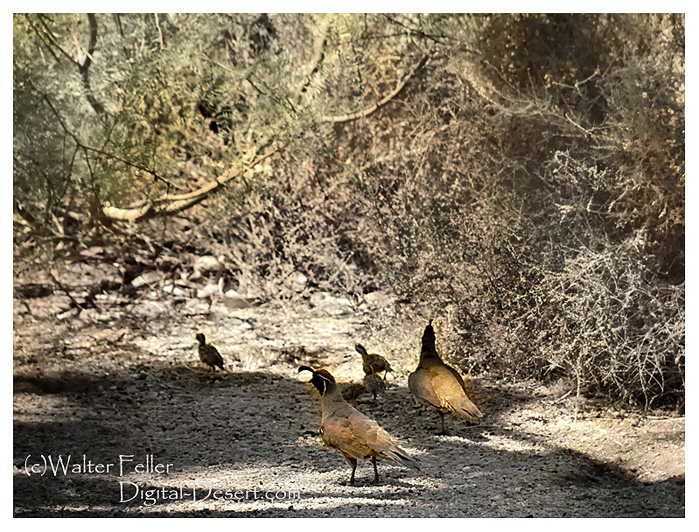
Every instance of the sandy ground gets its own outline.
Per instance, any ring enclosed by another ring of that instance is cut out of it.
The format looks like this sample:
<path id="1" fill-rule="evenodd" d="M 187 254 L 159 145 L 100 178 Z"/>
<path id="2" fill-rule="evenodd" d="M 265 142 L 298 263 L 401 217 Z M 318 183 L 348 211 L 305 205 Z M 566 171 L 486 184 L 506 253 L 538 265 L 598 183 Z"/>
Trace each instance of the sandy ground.
<path id="1" fill-rule="evenodd" d="M 361 305 L 352 312 L 330 311 L 307 303 L 268 303 L 249 309 L 229 309 L 217 299 L 212 303 L 151 292 L 135 303 L 56 315 L 61 294 L 14 303 L 14 465 L 14 516 L 447 517 L 685 517 L 685 418 L 614 411 L 574 396 L 562 385 L 546 387 L 532 382 L 505 382 L 481 374 L 472 378 L 478 404 L 487 415 L 480 425 L 470 426 L 457 418 L 447 417 L 448 436 L 437 435 L 439 416 L 414 402 L 407 391 L 407 376 L 416 364 L 422 325 L 410 326 L 387 354 L 397 371 L 388 377 L 389 390 L 375 402 L 365 395 L 355 406 L 387 429 L 423 465 L 419 473 L 390 462 L 379 462 L 380 484 L 372 485 L 373 473 L 370 462 L 359 463 L 356 485 L 348 485 L 350 470 L 341 455 L 321 445 L 319 394 L 296 369 L 302 364 L 329 368 L 341 383 L 362 382 L 361 360 L 352 347 L 360 340 L 371 349 L 386 343 L 372 340 L 372 316 L 392 311 Z M 195 333 L 202 330 L 219 349 L 226 362 L 226 371 L 212 373 L 197 360 Z"/>

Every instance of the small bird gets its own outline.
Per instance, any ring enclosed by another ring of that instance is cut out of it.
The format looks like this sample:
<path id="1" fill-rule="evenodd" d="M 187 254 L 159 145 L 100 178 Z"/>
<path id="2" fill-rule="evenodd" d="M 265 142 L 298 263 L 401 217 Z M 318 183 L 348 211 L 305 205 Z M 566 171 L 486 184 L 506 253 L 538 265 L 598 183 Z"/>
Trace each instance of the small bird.
<path id="1" fill-rule="evenodd" d="M 457 371 L 442 361 L 435 348 L 435 335 L 434 330 L 430 322 L 424 330 L 420 357 L 418 365 L 414 372 L 409 375 L 408 386 L 411 393 L 417 402 L 434 407 L 441 417 L 442 434 L 446 434 L 444 423 L 444 414 L 450 412 L 464 416 L 467 420 L 474 422 L 484 416 L 476 405 L 468 397 L 464 381 Z"/>
<path id="2" fill-rule="evenodd" d="M 206 344 L 205 336 L 201 333 L 199 333 L 195 336 L 199 343 L 198 350 L 200 360 L 209 366 L 214 372 L 218 366 L 222 370 L 224 369 L 224 365 L 222 357 L 216 348 L 210 344 Z"/>
<path id="3" fill-rule="evenodd" d="M 362 395 L 368 391 L 363 384 L 354 383 L 352 384 L 343 386 L 341 392 L 344 399 L 348 401 L 353 401 L 357 399 Z"/>
<path id="4" fill-rule="evenodd" d="M 385 380 L 375 373 L 366 374 L 363 381 L 364 388 L 373 395 L 374 401 L 376 401 L 378 394 L 384 393 L 386 389 L 386 385 Z"/>
<path id="5" fill-rule="evenodd" d="M 402 465 L 420 470 L 416 460 L 395 444 L 388 433 L 375 422 L 354 408 L 342 397 L 335 379 L 326 369 L 316 370 L 308 366 L 300 366 L 297 372 L 308 371 L 312 373 L 311 382 L 320 393 L 322 417 L 320 432 L 324 445 L 340 451 L 352 469 L 350 484 L 354 483 L 358 459 L 367 459 L 372 462 L 374 469 L 374 484 L 379 482 L 376 460 L 380 459 L 396 461 Z"/>
<path id="6" fill-rule="evenodd" d="M 377 354 L 369 354 L 365 348 L 360 344 L 356 344 L 355 347 L 356 351 L 361 354 L 363 361 L 363 370 L 367 375 L 384 371 L 384 380 L 385 380 L 388 372 L 392 372 L 393 370 L 385 358 Z"/>

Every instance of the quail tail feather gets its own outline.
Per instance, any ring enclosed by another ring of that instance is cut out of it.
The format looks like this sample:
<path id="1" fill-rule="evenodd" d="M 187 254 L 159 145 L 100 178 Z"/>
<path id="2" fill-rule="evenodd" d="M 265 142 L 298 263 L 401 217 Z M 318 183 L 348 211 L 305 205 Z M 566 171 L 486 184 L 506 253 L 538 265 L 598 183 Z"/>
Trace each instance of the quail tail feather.
<path id="1" fill-rule="evenodd" d="M 404 451 L 400 448 L 396 446 L 392 449 L 388 450 L 383 453 L 388 458 L 395 461 L 404 466 L 412 468 L 418 471 L 420 471 L 419 465 L 416 459 L 410 456 Z"/>

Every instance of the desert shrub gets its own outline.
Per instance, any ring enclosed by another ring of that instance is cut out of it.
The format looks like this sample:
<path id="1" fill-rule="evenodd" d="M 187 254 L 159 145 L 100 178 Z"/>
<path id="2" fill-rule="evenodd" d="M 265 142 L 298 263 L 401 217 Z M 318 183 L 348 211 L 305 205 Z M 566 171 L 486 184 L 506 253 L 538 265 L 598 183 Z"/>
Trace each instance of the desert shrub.
<path id="1" fill-rule="evenodd" d="M 352 15 L 248 14 L 172 14 L 72 15 L 18 14 L 14 16 L 15 190 L 15 257 L 22 260 L 61 248 L 65 255 L 121 232 L 133 216 L 150 238 L 157 238 L 158 224 L 147 218 L 177 213 L 178 198 L 232 176 L 204 201 L 211 213 L 204 234 L 228 249 L 238 274 L 253 278 L 266 294 L 274 295 L 292 271 L 306 273 L 313 284 L 337 291 L 360 292 L 371 289 L 377 266 L 368 258 L 377 233 L 363 230 L 353 191 L 345 179 L 330 180 L 319 163 L 336 155 L 332 116 L 360 111 L 396 83 L 396 68 L 401 60 L 413 60 L 402 35 L 392 35 L 381 15 Z M 214 246 L 200 240 L 194 243 L 207 252 Z M 37 247 L 38 238 L 49 241 L 47 249 Z M 137 212 L 144 206 L 149 208 L 142 219 Z"/>
<path id="2" fill-rule="evenodd" d="M 482 24 L 457 48 L 445 47 L 411 91 L 413 121 L 393 122 L 390 151 L 380 144 L 356 160 L 356 182 L 388 240 L 382 263 L 390 281 L 401 294 L 417 299 L 420 319 L 441 318 L 447 339 L 445 348 L 469 368 L 522 377 L 569 378 L 578 392 L 600 392 L 609 397 L 645 406 L 684 405 L 684 102 L 683 19 L 669 16 L 507 16 L 483 17 Z M 379 134 L 367 124 L 363 133 L 370 138 Z"/>
<path id="3" fill-rule="evenodd" d="M 105 205 L 135 209 L 151 200 L 156 211 L 173 194 L 186 192 L 235 174 L 192 211 L 202 229 L 188 245 L 195 251 L 224 255 L 241 289 L 254 287 L 268 297 L 305 297 L 286 283 L 297 272 L 308 277 L 307 288 L 359 294 L 386 286 L 413 303 L 413 321 L 437 320 L 444 350 L 469 369 L 514 377 L 568 378 L 579 393 L 595 392 L 646 407 L 684 404 L 684 16 L 676 15 L 589 14 L 465 15 L 438 14 L 294 15 L 33 15 L 14 15 L 14 134 L 15 256 L 55 253 L 62 245 L 66 255 L 95 241 L 120 240 L 124 224 L 102 218 Z M 128 226 L 128 233 L 152 230 L 149 239 L 165 239 L 166 219 Z"/>
<path id="4" fill-rule="evenodd" d="M 222 241 L 221 251 L 229 257 L 242 288 L 254 286 L 268 297 L 291 297 L 298 295 L 289 290 L 288 284 L 293 274 L 302 273 L 308 280 L 308 288 L 348 294 L 361 294 L 376 288 L 378 280 L 376 266 L 371 257 L 377 232 L 363 222 L 353 198 L 354 189 L 341 180 L 329 180 L 315 162 L 307 158 L 291 162 L 281 159 L 273 162 L 265 171 L 277 177 L 257 184 L 229 202 L 220 202 L 210 208 L 211 223 L 206 227 L 210 235 Z"/>

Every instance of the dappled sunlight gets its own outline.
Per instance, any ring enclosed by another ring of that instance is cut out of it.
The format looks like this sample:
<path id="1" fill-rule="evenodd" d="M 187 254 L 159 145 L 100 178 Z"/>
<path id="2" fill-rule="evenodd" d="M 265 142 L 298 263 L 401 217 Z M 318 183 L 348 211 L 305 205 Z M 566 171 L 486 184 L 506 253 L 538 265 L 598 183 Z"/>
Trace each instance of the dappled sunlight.
<path id="1" fill-rule="evenodd" d="M 14 13 L 13 22 L 13 504 L 16 517 L 598 517 L 684 517 L 685 511 L 685 14 L 327 13 Z"/>

